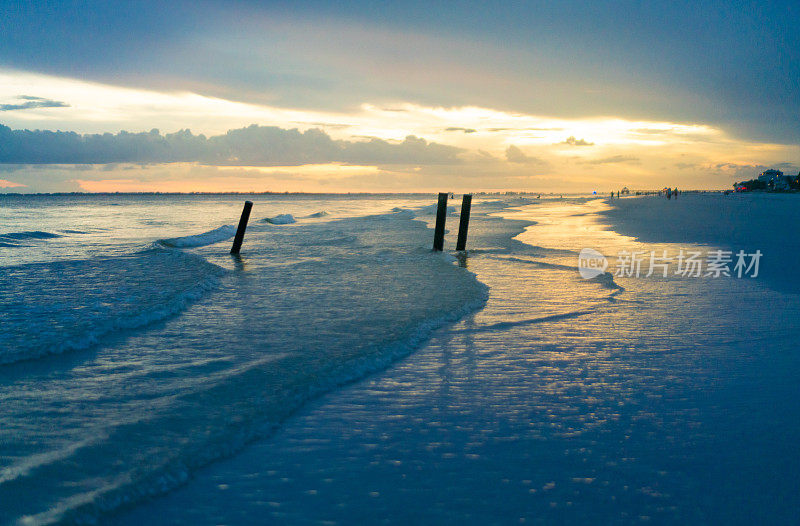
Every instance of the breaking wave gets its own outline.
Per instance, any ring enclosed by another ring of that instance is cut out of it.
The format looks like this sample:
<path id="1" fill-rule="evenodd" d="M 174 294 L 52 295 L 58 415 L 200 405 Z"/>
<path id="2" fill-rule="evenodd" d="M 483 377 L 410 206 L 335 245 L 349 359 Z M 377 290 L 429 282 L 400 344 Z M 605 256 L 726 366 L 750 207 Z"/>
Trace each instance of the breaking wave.
<path id="1" fill-rule="evenodd" d="M 225 225 L 216 229 L 200 234 L 174 238 L 164 239 L 158 241 L 163 245 L 168 247 L 183 248 L 189 248 L 205 246 L 229 239 L 235 235 L 236 227 L 232 225 Z"/>

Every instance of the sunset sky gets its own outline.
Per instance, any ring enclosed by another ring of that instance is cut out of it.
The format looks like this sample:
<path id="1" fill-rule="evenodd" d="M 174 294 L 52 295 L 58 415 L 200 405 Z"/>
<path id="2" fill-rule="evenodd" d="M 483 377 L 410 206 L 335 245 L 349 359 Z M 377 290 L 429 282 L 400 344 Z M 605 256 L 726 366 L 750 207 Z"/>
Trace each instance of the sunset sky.
<path id="1" fill-rule="evenodd" d="M 800 171 L 800 6 L 797 2 L 529 2 L 492 5 L 484 2 L 155 2 L 66 1 L 0 2 L 0 192 L 99 191 L 435 191 L 526 190 L 546 192 L 610 191 L 622 188 L 723 188 L 773 166 L 793 175 Z M 23 133 L 18 129 L 115 135 L 92 139 L 71 134 Z"/>

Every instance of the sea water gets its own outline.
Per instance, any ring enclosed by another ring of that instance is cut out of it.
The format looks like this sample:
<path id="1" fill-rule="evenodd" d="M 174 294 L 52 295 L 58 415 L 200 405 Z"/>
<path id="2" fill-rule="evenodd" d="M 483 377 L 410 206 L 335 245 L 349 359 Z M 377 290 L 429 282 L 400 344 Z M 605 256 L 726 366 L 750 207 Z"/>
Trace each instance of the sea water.
<path id="1" fill-rule="evenodd" d="M 175 486 L 197 467 L 240 448 L 246 442 L 268 432 L 311 396 L 381 367 L 414 349 L 433 329 L 484 304 L 487 289 L 448 255 L 429 251 L 430 232 L 408 209 L 431 202 L 414 197 L 324 198 L 257 196 L 240 258 L 227 254 L 243 198 L 196 196 L 6 196 L 2 206 L 3 245 L 0 272 L 0 401 L 0 523 L 81 520 Z"/>
<path id="2" fill-rule="evenodd" d="M 709 524 L 796 523 L 799 462 L 795 443 L 800 434 L 800 405 L 795 391 L 800 362 L 795 344 L 800 307 L 797 295 L 776 290 L 771 280 L 680 276 L 672 265 L 668 276 L 607 276 L 584 280 L 576 267 L 581 249 L 594 248 L 610 257 L 618 251 L 659 251 L 733 249 L 743 239 L 716 238 L 720 246 L 636 240 L 610 230 L 604 216 L 612 208 L 602 201 L 545 200 L 502 209 L 478 206 L 471 225 L 470 251 L 461 262 L 491 289 L 485 307 L 437 330 L 422 348 L 384 372 L 311 402 L 267 439 L 257 442 L 235 457 L 201 469 L 185 487 L 109 520 L 131 526 L 155 518 L 169 524 L 248 524 L 267 521 L 295 524 Z M 700 196 L 672 215 L 700 215 L 695 206 L 724 206 Z M 748 239 L 772 258 L 780 259 L 781 247 Z M 661 201 L 636 204 L 651 209 L 650 221 L 662 221 Z"/>
<path id="3" fill-rule="evenodd" d="M 467 257 L 431 253 L 431 197 L 331 198 L 258 197 L 240 260 L 226 254 L 241 197 L 105 197 L 37 205 L 18 201 L 2 210 L 19 223 L 5 231 L 56 234 L 9 238 L 2 278 L 5 362 L 0 369 L 1 418 L 0 520 L 11 523 L 103 520 L 113 523 L 251 523 L 268 519 L 298 523 L 464 523 L 685 521 L 790 520 L 796 516 L 798 407 L 793 387 L 799 366 L 793 344 L 798 318 L 798 298 L 752 280 L 603 276 L 587 281 L 576 272 L 577 253 L 588 246 L 610 254 L 620 249 L 677 250 L 677 245 L 640 241 L 617 234 L 603 225 L 604 202 L 581 199 L 475 199 Z M 117 238 L 89 219 L 124 206 Z M 394 363 L 390 370 L 311 402 L 317 395 Z M 447 223 L 452 231 L 457 220 L 453 209 Z M 181 487 L 160 500 L 147 499 Z"/>

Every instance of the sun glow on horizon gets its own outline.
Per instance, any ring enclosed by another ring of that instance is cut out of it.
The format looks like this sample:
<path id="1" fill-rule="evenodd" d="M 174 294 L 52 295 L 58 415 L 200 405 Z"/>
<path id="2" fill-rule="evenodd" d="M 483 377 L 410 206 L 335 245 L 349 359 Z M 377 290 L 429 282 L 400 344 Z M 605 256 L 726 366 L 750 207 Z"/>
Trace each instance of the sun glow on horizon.
<path id="1" fill-rule="evenodd" d="M 584 171 L 599 185 L 647 186 L 658 179 L 678 173 L 683 187 L 701 174 L 712 174 L 705 185 L 729 186 L 730 166 L 743 170 L 800 158 L 800 146 L 742 141 L 709 124 L 624 119 L 612 116 L 569 118 L 527 114 L 474 106 L 429 106 L 401 101 L 391 104 L 364 103 L 350 112 L 316 111 L 259 105 L 216 98 L 188 92 L 157 92 L 0 68 L 0 105 L 33 98 L 53 103 L 0 112 L 0 123 L 15 128 L 63 129 L 80 133 L 139 132 L 156 128 L 168 133 L 190 128 L 195 134 L 218 135 L 253 124 L 298 130 L 321 129 L 334 140 L 365 141 L 377 138 L 397 145 L 410 136 L 461 149 L 457 164 L 414 166 L 368 162 L 299 164 L 295 166 L 219 166 L 215 172 L 183 173 L 181 182 L 169 177 L 155 180 L 151 171 L 141 179 L 130 179 L 130 173 L 114 172 L 115 178 L 75 177 L 68 179 L 85 191 L 262 191 L 280 187 L 282 191 L 311 191 L 338 185 L 339 191 L 387 190 L 416 191 L 436 181 L 458 181 L 472 188 L 533 188 L 542 183 L 555 185 L 555 189 L 569 190 L 577 184 L 585 185 Z M 13 176 L 0 185 L 4 188 L 26 188 L 31 182 Z M 156 171 L 164 175 L 168 170 L 162 167 Z"/>

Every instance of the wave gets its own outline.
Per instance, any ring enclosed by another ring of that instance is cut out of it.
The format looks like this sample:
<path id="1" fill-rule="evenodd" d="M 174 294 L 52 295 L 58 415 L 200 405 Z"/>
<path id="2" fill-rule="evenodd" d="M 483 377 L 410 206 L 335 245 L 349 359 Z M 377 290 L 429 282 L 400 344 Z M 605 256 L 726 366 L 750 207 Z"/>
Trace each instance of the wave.
<path id="1" fill-rule="evenodd" d="M 63 237 L 61 235 L 49 232 L 39 231 L 27 231 L 25 232 L 16 232 L 0 234 L 0 241 L 17 240 L 24 240 L 33 239 L 38 240 L 58 238 Z"/>
<path id="2" fill-rule="evenodd" d="M 265 218 L 260 221 L 262 222 L 279 225 L 289 224 L 296 223 L 295 218 L 290 214 L 280 214 L 270 218 Z"/>
<path id="3" fill-rule="evenodd" d="M 154 316 L 157 308 L 179 311 L 192 291 L 216 290 L 213 296 L 165 322 L 121 338 L 110 339 L 76 367 L 48 367 L 42 376 L 31 375 L 29 385 L 43 402 L 36 408 L 43 416 L 24 437 L 0 433 L 0 439 L 9 439 L 8 450 L 22 452 L 7 470 L 0 470 L 0 483 L 5 494 L 22 497 L 0 513 L 0 521 L 27 516 L 34 522 L 89 522 L 117 508 L 177 487 L 197 468 L 241 449 L 248 441 L 270 435 L 282 421 L 311 398 L 387 366 L 418 348 L 437 329 L 485 305 L 489 290 L 468 271 L 451 264 L 449 258 L 420 247 L 420 237 L 429 238 L 426 225 L 390 214 L 272 229 L 276 235 L 253 237 L 253 255 L 245 272 L 225 272 L 194 254 L 159 247 L 122 258 L 13 267 L 7 283 L 24 282 L 10 297 L 3 297 L 6 276 L 0 277 L 0 311 L 18 313 L 12 333 L 28 331 L 2 347 L 4 354 L 29 338 L 39 338 L 25 353 L 28 357 L 52 351 L 48 345 L 62 340 L 81 341 L 125 325 L 125 320 Z M 4 413 L 11 415 L 26 409 L 27 399 L 4 398 Z M 30 303 L 27 296 L 37 288 L 53 292 Z M 38 438 L 40 446 L 33 456 L 26 447 L 29 438 Z M 280 266 L 288 253 L 299 260 L 295 266 Z M 64 400 L 88 400 L 62 410 Z M 197 290 L 200 281 L 210 282 L 209 288 Z"/>
<path id="4" fill-rule="evenodd" d="M 48 355 L 89 348 L 103 336 L 116 330 L 142 327 L 180 312 L 189 304 L 217 286 L 219 276 L 225 271 L 195 255 L 161 249 L 150 250 L 122 257 L 31 264 L 5 268 L 0 280 L 0 312 L 6 313 L 0 338 L 0 364 L 7 364 Z"/>
<path id="5" fill-rule="evenodd" d="M 577 266 L 566 265 L 512 256 L 491 256 L 497 259 L 534 266 L 546 269 L 574 272 L 576 276 L 580 274 Z M 625 291 L 625 288 L 618 284 L 614 279 L 614 275 L 609 272 L 604 272 L 592 278 L 585 279 L 585 281 L 596 284 L 603 288 L 613 291 L 605 298 L 612 302 L 616 301 L 616 297 Z"/>
<path id="6" fill-rule="evenodd" d="M 414 219 L 416 216 L 415 211 L 404 208 L 396 207 L 391 210 L 392 216 L 396 219 Z"/>
<path id="7" fill-rule="evenodd" d="M 216 229 L 200 234 L 159 240 L 159 243 L 167 247 L 180 248 L 190 248 L 206 246 L 229 239 L 235 235 L 236 231 L 236 227 L 232 225 L 225 225 Z"/>
<path id="8" fill-rule="evenodd" d="M 323 210 L 315 213 L 313 213 L 305 217 L 312 218 L 318 218 L 325 217 L 329 215 L 329 213 Z"/>
<path id="9" fill-rule="evenodd" d="M 476 333 L 488 331 L 505 331 L 516 327 L 544 323 L 554 321 L 558 321 L 590 315 L 597 313 L 597 309 L 586 309 L 576 311 L 539 317 L 521 320 L 503 322 L 452 331 L 454 333 Z"/>
<path id="10" fill-rule="evenodd" d="M 178 397 L 187 408 L 204 408 L 200 437 L 209 429 L 213 429 L 223 421 L 226 428 L 230 427 L 230 414 L 228 409 L 220 405 L 220 393 L 234 393 L 243 400 L 250 399 L 252 404 L 266 407 L 251 410 L 270 415 L 267 422 L 255 422 L 224 433 L 217 432 L 213 439 L 201 444 L 194 444 L 174 457 L 164 461 L 144 477 L 121 475 L 106 481 L 103 487 L 76 495 L 31 518 L 41 522 L 96 523 L 98 517 L 111 513 L 123 506 L 166 493 L 185 484 L 196 470 L 214 461 L 230 456 L 243 449 L 248 443 L 271 436 L 278 428 L 280 424 L 300 407 L 325 393 L 384 369 L 418 349 L 428 340 L 436 329 L 453 323 L 484 306 L 488 298 L 488 289 L 484 287 L 484 295 L 445 315 L 420 323 L 403 339 L 375 349 L 367 356 L 325 369 L 327 374 L 313 375 L 312 382 L 281 392 L 274 392 L 270 398 L 264 399 L 263 386 L 274 385 L 276 372 L 295 361 L 292 356 L 281 355 L 266 357 L 229 375 L 210 380 L 202 386 Z M 108 441 L 117 442 L 120 436 L 135 430 L 138 435 L 146 428 L 145 435 L 156 436 L 174 425 L 175 415 L 122 424 L 119 428 L 108 431 Z M 102 444 L 87 443 L 83 455 L 91 455 L 94 448 L 103 448 Z M 241 411 L 243 403 L 238 403 L 236 411 Z M 69 450 L 64 461 L 69 462 Z"/>

